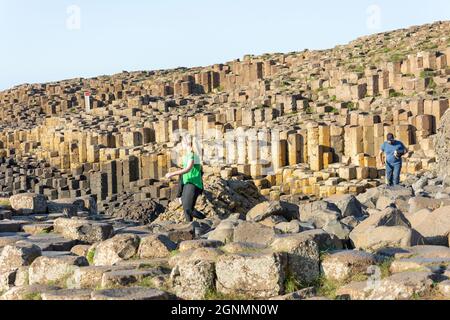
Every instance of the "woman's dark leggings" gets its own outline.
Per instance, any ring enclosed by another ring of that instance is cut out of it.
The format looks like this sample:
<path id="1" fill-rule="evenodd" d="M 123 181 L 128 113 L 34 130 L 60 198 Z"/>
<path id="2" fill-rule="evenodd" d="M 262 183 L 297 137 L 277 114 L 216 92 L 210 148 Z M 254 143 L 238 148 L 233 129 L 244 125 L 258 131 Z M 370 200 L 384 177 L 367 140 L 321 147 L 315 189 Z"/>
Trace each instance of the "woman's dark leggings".
<path id="1" fill-rule="evenodd" d="M 187 220 L 192 221 L 193 214 L 195 209 L 195 205 L 198 198 L 202 191 L 201 189 L 192 184 L 185 184 L 187 185 L 183 185 L 183 189 L 181 198 L 184 212 L 185 216 Z"/>

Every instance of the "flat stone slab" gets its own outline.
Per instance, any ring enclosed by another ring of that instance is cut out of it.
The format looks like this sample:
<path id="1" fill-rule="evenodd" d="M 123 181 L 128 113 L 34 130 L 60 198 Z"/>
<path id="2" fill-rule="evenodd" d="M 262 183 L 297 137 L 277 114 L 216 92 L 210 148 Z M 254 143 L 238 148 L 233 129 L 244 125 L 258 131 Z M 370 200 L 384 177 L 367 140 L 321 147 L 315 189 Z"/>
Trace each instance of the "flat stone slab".
<path id="1" fill-rule="evenodd" d="M 127 286 L 145 280 L 143 279 L 159 276 L 164 274 L 163 268 L 153 268 L 155 269 L 139 270 L 120 270 L 107 272 L 103 274 L 102 281 L 102 288 L 108 288 L 118 286 Z"/>
<path id="2" fill-rule="evenodd" d="M 168 295 L 166 292 L 155 289 L 148 288 L 142 287 L 132 287 L 128 288 L 110 289 L 96 291 L 92 292 L 91 296 L 92 300 L 168 300 Z"/>
<path id="3" fill-rule="evenodd" d="M 43 293 L 42 296 L 42 300 L 57 300 L 61 301 L 72 300 L 78 301 L 85 300 L 91 300 L 91 298 L 92 290 L 86 289 L 65 289 L 63 290 L 51 291 Z"/>
<path id="4" fill-rule="evenodd" d="M 28 234 L 23 233 L 7 232 L 5 233 L 0 233 L 0 247 L 3 247 L 7 245 L 13 244 L 19 241 L 25 240 L 28 235 Z"/>
<path id="5" fill-rule="evenodd" d="M 28 237 L 25 241 L 31 242 L 31 243 L 35 244 L 40 247 L 42 251 L 69 251 L 78 243 L 73 240 L 69 240 L 59 235 L 55 234 L 43 234 L 41 235 L 37 235 Z"/>
<path id="6" fill-rule="evenodd" d="M 7 232 L 19 232 L 23 230 L 23 226 L 30 223 L 28 222 L 30 221 L 18 220 L 0 220 L 0 233 Z"/>
<path id="7" fill-rule="evenodd" d="M 402 272 L 414 270 L 415 271 L 429 271 L 439 273 L 445 270 L 447 266 L 450 266 L 450 258 L 432 258 L 415 257 L 411 258 L 400 259 L 393 261 L 390 267 L 390 271 L 393 273 L 397 273 Z"/>
<path id="8" fill-rule="evenodd" d="M 49 292 L 61 289 L 61 288 L 57 286 L 39 285 L 29 285 L 31 286 L 26 286 L 14 287 L 7 291 L 1 296 L 1 300 L 42 300 L 42 293 Z"/>
<path id="9" fill-rule="evenodd" d="M 49 223 L 39 223 L 35 224 L 32 224 L 24 225 L 23 228 L 24 231 L 33 235 L 44 234 L 46 234 L 52 231 L 53 229 L 53 224 Z"/>

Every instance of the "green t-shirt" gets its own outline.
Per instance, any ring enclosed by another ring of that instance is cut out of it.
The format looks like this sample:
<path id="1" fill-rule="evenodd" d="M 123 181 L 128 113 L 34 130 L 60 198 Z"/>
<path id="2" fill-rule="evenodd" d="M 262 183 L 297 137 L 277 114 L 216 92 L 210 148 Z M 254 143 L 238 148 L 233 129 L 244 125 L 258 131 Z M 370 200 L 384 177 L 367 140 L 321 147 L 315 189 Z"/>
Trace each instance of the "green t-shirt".
<path id="1" fill-rule="evenodd" d="M 201 166 L 199 157 L 193 153 L 186 155 L 183 159 L 183 168 L 187 168 L 188 165 L 191 160 L 194 160 L 194 165 L 190 172 L 187 173 L 183 175 L 183 184 L 192 184 L 203 190 L 202 173 L 202 168 Z"/>

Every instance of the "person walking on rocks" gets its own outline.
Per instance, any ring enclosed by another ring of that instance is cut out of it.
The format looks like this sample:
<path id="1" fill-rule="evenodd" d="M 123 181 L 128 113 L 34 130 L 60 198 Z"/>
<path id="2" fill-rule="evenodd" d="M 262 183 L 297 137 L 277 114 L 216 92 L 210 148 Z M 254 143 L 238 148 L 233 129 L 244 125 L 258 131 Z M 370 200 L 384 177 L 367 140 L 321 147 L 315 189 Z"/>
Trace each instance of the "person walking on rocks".
<path id="1" fill-rule="evenodd" d="M 183 169 L 165 175 L 167 179 L 178 176 L 180 177 L 178 193 L 178 196 L 181 200 L 184 212 L 184 216 L 187 222 L 192 222 L 193 218 L 201 219 L 205 219 L 205 215 L 195 209 L 196 202 L 198 198 L 203 192 L 204 188 L 203 181 L 203 175 L 201 162 L 199 156 L 194 153 L 192 139 L 188 134 L 182 138 L 182 146 L 184 155 L 182 159 L 182 163 Z"/>
<path id="2" fill-rule="evenodd" d="M 400 184 L 400 175 L 402 167 L 402 156 L 407 153 L 407 149 L 401 141 L 397 141 L 392 133 L 387 134 L 387 141 L 382 144 L 379 157 L 380 155 L 381 163 L 386 165 L 386 184 L 390 186 L 396 186 Z M 382 156 L 385 155 L 385 157 Z"/>

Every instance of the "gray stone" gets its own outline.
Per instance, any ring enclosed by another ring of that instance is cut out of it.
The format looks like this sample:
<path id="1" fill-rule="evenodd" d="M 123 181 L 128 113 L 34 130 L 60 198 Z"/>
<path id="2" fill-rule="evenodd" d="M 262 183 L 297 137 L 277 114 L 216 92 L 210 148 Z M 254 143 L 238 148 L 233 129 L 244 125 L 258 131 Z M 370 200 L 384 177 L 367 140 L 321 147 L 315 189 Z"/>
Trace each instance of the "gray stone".
<path id="1" fill-rule="evenodd" d="M 250 254 L 239 254 L 223 255 L 219 257 L 216 266 L 216 273 L 217 277 L 216 286 L 218 292 L 225 294 L 242 295 L 246 297 L 259 298 L 267 298 L 280 295 L 284 292 L 285 269 L 287 260 L 285 254 L 281 253 L 254 253 Z"/>
<path id="2" fill-rule="evenodd" d="M 24 193 L 18 194 L 13 196 L 9 199 L 12 209 L 16 211 L 19 214 L 39 214 L 47 212 L 47 201 L 44 195 L 31 193 Z"/>
<path id="3" fill-rule="evenodd" d="M 177 245 L 173 242 L 165 235 L 151 235 L 141 239 L 140 246 L 139 244 L 138 254 L 140 258 L 162 258 L 170 256 L 171 252 L 177 248 Z"/>
<path id="4" fill-rule="evenodd" d="M 241 223 L 235 228 L 234 233 L 234 242 L 245 242 L 265 245 L 269 245 L 273 240 L 276 233 L 275 228 L 265 226 L 259 223 L 253 222 L 248 222 L 246 221 Z"/>
<path id="5" fill-rule="evenodd" d="M 279 201 L 266 201 L 255 206 L 247 213 L 246 218 L 247 221 L 260 222 L 271 216 L 282 216 L 286 214 L 286 211 Z"/>
<path id="6" fill-rule="evenodd" d="M 94 300 L 168 300 L 168 295 L 166 292 L 155 289 L 148 288 L 142 287 L 132 287 L 128 288 L 110 289 L 96 291 L 92 292 L 91 299 Z"/>
<path id="7" fill-rule="evenodd" d="M 77 266 L 87 266 L 88 264 L 86 258 L 77 256 L 72 256 L 50 257 L 41 256 L 34 260 L 30 267 L 29 272 L 29 280 L 31 285 L 36 284 L 47 284 L 52 282 L 56 283 L 63 282 L 65 283 L 68 279 L 74 272 Z"/>
<path id="8" fill-rule="evenodd" d="M 110 239 L 100 243 L 97 245 L 93 259 L 94 265 L 99 266 L 111 266 L 121 261 L 130 259 L 136 255 L 139 246 L 140 240 L 138 236 L 130 234 L 120 234 L 122 235 L 117 235 Z"/>

